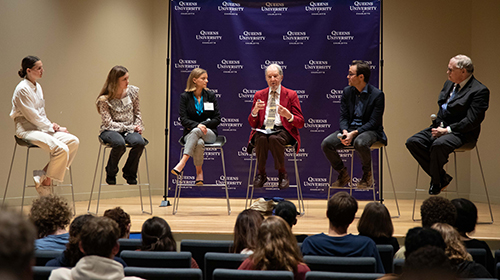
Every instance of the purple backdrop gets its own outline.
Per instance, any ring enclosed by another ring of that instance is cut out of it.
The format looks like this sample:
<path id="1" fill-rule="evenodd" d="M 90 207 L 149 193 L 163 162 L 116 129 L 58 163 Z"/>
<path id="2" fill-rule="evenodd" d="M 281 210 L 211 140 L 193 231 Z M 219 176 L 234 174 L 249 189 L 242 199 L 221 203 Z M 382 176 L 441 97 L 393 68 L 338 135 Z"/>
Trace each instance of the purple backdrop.
<path id="1" fill-rule="evenodd" d="M 184 90 L 189 73 L 193 68 L 200 67 L 208 70 L 209 82 L 208 87 L 217 94 L 222 118 L 218 134 L 226 136 L 228 143 L 224 146 L 229 197 L 245 197 L 248 179 L 249 159 L 246 149 L 250 128 L 247 118 L 250 113 L 254 92 L 267 87 L 264 75 L 264 68 L 273 62 L 282 66 L 284 73 L 283 86 L 297 91 L 305 120 L 305 127 L 300 130 L 302 145 L 298 155 L 300 176 L 304 198 L 327 198 L 329 164 L 321 150 L 320 144 L 325 137 L 337 130 L 342 89 L 347 85 L 348 64 L 354 59 L 362 59 L 370 62 L 372 66 L 371 84 L 378 86 L 379 74 L 379 47 L 380 1 L 352 1 L 343 0 L 270 2 L 202 0 L 196 1 L 172 1 L 172 33 L 171 91 L 170 167 L 175 166 L 179 159 L 180 146 L 177 141 L 182 135 L 178 111 L 180 95 Z M 205 154 L 204 173 L 205 183 L 223 182 L 220 153 L 206 149 Z M 186 187 L 182 191 L 182 197 L 225 197 L 222 187 Z M 296 198 L 296 190 L 291 188 L 283 191 L 264 190 L 255 190 L 255 196 Z M 194 182 L 195 170 L 191 159 L 185 169 L 185 180 Z M 362 174 L 359 158 L 355 155 L 353 183 L 359 181 Z M 287 151 L 287 168 L 292 185 L 294 183 L 292 154 Z M 271 154 L 267 162 L 268 177 L 277 177 Z M 359 199 L 372 199 L 372 192 L 356 190 L 353 194 Z M 373 152 L 376 187 L 378 192 L 378 152 Z M 172 193 L 175 186 L 175 178 L 170 175 L 169 188 Z M 346 166 L 350 169 L 350 153 L 344 153 Z"/>

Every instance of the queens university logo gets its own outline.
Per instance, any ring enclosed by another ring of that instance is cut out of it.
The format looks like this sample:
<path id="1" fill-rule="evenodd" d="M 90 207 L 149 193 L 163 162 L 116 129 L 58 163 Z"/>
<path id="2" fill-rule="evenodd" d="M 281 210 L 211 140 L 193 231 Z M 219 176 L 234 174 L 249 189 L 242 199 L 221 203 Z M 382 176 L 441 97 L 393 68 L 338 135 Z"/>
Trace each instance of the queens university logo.
<path id="1" fill-rule="evenodd" d="M 282 70 L 286 70 L 287 69 L 287 65 L 285 65 L 284 61 L 277 61 L 269 60 L 265 60 L 263 65 L 262 63 L 261 65 L 261 69 L 263 70 L 267 68 L 267 66 L 272 65 L 270 64 L 275 64 L 279 65 L 282 69 Z"/>
<path id="2" fill-rule="evenodd" d="M 223 73 L 228 74 L 238 73 L 238 71 L 243 69 L 244 67 L 244 65 L 240 64 L 240 60 L 232 60 L 222 59 L 220 63 L 217 64 L 217 68 L 221 70 L 222 70 Z"/>
<path id="3" fill-rule="evenodd" d="M 311 74 L 325 74 L 325 71 L 331 69 L 331 66 L 328 61 L 310 60 L 309 60 L 308 64 L 305 64 L 304 67 L 305 69 L 310 71 Z"/>
<path id="4" fill-rule="evenodd" d="M 259 45 L 261 41 L 265 41 L 266 40 L 266 36 L 264 36 L 262 32 L 253 31 L 243 31 L 243 33 L 238 36 L 239 40 L 245 42 L 246 45 Z"/>
<path id="5" fill-rule="evenodd" d="M 222 40 L 222 36 L 219 33 L 219 31 L 212 31 L 200 30 L 199 34 L 196 35 L 196 40 L 201 41 L 202 44 L 217 44 L 217 42 Z"/>
<path id="6" fill-rule="evenodd" d="M 244 99 L 244 102 L 247 103 L 253 103 L 253 99 L 255 94 L 258 90 L 252 89 L 243 88 L 241 92 L 238 93 L 238 98 L 240 99 Z"/>
<path id="7" fill-rule="evenodd" d="M 309 12 L 311 15 L 316 16 L 322 16 L 327 14 L 327 12 L 330 12 L 332 8 L 328 5 L 331 3 L 327 2 L 316 2 L 312 1 L 308 3 L 310 4 L 304 7 L 305 11 Z"/>
<path id="8" fill-rule="evenodd" d="M 326 36 L 328 41 L 330 41 L 335 45 L 344 45 L 354 40 L 354 36 L 352 34 L 351 36 L 351 31 L 339 31 L 333 30 Z"/>
<path id="9" fill-rule="evenodd" d="M 308 93 L 307 95 L 305 90 L 302 90 L 298 89 L 300 90 L 295 90 L 297 94 L 299 101 L 301 102 L 304 100 L 302 99 L 307 99 L 309 98 L 309 94 Z"/>
<path id="10" fill-rule="evenodd" d="M 308 129 L 311 132 L 315 133 L 319 133 L 326 132 L 324 131 L 331 128 L 331 124 L 329 123 L 327 119 L 317 119 L 309 118 L 305 124 L 304 123 L 304 128 Z"/>
<path id="11" fill-rule="evenodd" d="M 174 62 L 174 66 L 176 69 L 180 69 L 180 72 L 185 73 L 189 73 L 195 68 L 199 68 L 200 66 L 197 62 L 196 60 L 184 59 L 179 59 L 175 64 Z"/>
<path id="12" fill-rule="evenodd" d="M 194 15 L 201 10 L 201 7 L 199 7 L 197 2 L 191 2 L 181 1 L 177 4 L 179 5 L 175 5 L 174 8 L 175 11 L 179 11 L 181 15 Z"/>
<path id="13" fill-rule="evenodd" d="M 224 15 L 228 15 L 231 16 L 235 15 L 237 16 L 239 12 L 243 12 L 245 8 L 240 6 L 242 5 L 239 3 L 235 3 L 231 2 L 223 1 L 221 5 L 219 6 L 218 7 L 218 11 L 224 13 Z"/>
<path id="14" fill-rule="evenodd" d="M 307 42 L 310 38 L 305 31 L 287 31 L 287 33 L 282 36 L 284 41 L 289 43 L 289 45 L 303 45 L 306 40 Z"/>
<path id="15" fill-rule="evenodd" d="M 355 13 L 356 15 L 363 16 L 372 14 L 369 12 L 373 12 L 377 11 L 377 7 L 373 2 L 365 1 L 355 1 L 352 3 L 354 4 L 349 7 L 350 11 Z"/>
<path id="16" fill-rule="evenodd" d="M 221 118 L 221 122 L 218 126 L 222 128 L 222 131 L 226 132 L 231 131 L 237 131 L 237 129 L 242 127 L 244 123 L 240 122 L 239 118 L 233 118 L 223 117 Z"/>
<path id="17" fill-rule="evenodd" d="M 269 16 L 280 16 L 284 13 L 288 11 L 288 7 L 286 7 L 284 3 L 277 3 L 271 2 L 267 2 L 262 6 L 261 7 L 261 11 L 265 13 Z"/>
<path id="18" fill-rule="evenodd" d="M 333 89 L 331 89 L 329 93 L 326 94 L 326 98 L 329 100 L 332 100 L 332 103 L 335 103 L 340 104 L 342 95 L 343 94 L 343 90 Z"/>

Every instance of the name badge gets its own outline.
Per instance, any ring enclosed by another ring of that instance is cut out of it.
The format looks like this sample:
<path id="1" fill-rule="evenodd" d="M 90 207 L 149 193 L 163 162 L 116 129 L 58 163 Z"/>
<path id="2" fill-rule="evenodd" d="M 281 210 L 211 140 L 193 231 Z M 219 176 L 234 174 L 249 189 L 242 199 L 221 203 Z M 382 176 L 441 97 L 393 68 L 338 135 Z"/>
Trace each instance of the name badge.
<path id="1" fill-rule="evenodd" d="M 122 99 L 122 102 L 124 106 L 126 106 L 132 103 L 132 102 L 129 96 L 126 96 L 126 97 Z"/>
<path id="2" fill-rule="evenodd" d="M 209 102 L 205 102 L 207 103 L 204 103 L 204 110 L 211 111 L 215 110 L 214 109 L 214 103 Z"/>

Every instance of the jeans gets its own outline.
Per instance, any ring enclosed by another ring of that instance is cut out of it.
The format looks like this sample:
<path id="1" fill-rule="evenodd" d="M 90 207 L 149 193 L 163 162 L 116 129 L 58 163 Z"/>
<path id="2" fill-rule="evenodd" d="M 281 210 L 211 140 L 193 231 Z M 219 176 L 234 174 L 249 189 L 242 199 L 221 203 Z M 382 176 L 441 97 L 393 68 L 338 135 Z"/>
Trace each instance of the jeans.
<path id="1" fill-rule="evenodd" d="M 137 179 L 137 172 L 140 158 L 144 149 L 145 143 L 144 138 L 138 133 L 128 133 L 124 132 L 120 133 L 115 131 L 105 130 L 99 136 L 105 143 L 110 145 L 112 148 L 106 168 L 107 175 L 115 177 L 118 172 L 118 163 L 120 159 L 125 152 L 126 148 L 126 143 L 132 147 L 125 165 L 122 170 L 124 179 Z"/>

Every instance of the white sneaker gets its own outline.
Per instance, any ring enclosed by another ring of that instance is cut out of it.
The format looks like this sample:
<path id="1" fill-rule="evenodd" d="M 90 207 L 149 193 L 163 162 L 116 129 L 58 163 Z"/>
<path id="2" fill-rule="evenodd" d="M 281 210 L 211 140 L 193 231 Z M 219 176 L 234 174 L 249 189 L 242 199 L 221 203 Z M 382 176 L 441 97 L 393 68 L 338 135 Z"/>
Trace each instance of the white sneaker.
<path id="1" fill-rule="evenodd" d="M 42 185 L 42 182 L 48 177 L 45 175 L 45 171 L 41 170 L 34 170 L 33 173 L 33 177 L 35 184 L 35 188 L 40 196 L 47 196 L 51 194 L 52 194 L 52 186 L 48 186 Z"/>

